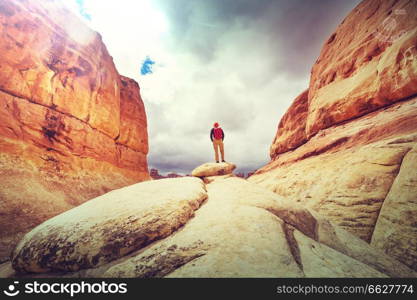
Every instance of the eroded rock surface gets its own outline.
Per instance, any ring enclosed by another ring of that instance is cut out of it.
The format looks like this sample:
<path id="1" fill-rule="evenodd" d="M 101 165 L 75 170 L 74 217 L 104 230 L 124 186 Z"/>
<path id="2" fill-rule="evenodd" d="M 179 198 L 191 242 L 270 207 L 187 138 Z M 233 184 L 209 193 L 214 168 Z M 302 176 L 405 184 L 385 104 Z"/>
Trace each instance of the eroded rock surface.
<path id="1" fill-rule="evenodd" d="M 225 163 L 221 162 L 223 163 L 206 163 L 201 165 L 194 169 L 191 173 L 192 176 L 199 177 L 206 177 L 231 174 L 236 167 L 236 165 L 227 162 Z"/>
<path id="2" fill-rule="evenodd" d="M 381 1 L 377 0 L 367 0 L 361 2 L 343 21 L 325 43 L 317 60 L 312 69 L 309 91 L 309 105 L 306 123 L 306 133 L 309 138 L 320 130 L 365 114 L 408 97 L 417 93 L 417 17 L 417 5 L 416 1 L 398 0 Z"/>
<path id="3" fill-rule="evenodd" d="M 13 253 L 12 262 L 14 269 L 20 272 L 27 272 L 44 273 L 50 271 L 74 271 L 98 266 L 119 258 L 156 240 L 167 236 L 184 224 L 192 217 L 194 212 L 207 197 L 203 182 L 199 178 L 185 177 L 176 179 L 168 179 L 144 182 L 112 191 L 46 221 L 25 235 L 19 243 Z"/>
<path id="4" fill-rule="evenodd" d="M 297 96 L 288 110 L 281 119 L 278 126 L 278 130 L 270 149 L 270 156 L 273 160 L 278 154 L 283 153 L 296 148 L 306 142 L 307 138 L 305 130 L 305 125 L 308 112 L 308 90 L 307 90 Z"/>
<path id="5" fill-rule="evenodd" d="M 3 215 L 0 222 L 0 261 L 9 256 L 11 250 L 24 233 L 43 221 L 79 204 L 113 189 L 149 179 L 146 157 L 148 150 L 146 115 L 137 82 L 120 76 L 99 34 L 91 30 L 66 8 L 61 1 L 28 1 L 6 0 L 0 2 L 0 209 Z"/>
<path id="6" fill-rule="evenodd" d="M 397 104 L 390 108 L 370 114 L 366 116 L 337 127 L 330 128 L 322 131 L 307 143 L 290 152 L 279 155 L 276 159 L 256 172 L 249 180 L 269 189 L 284 197 L 300 203 L 319 212 L 340 226 L 369 242 L 372 236 L 381 207 L 400 169 L 404 157 L 417 142 L 417 97 L 413 100 Z M 412 187 L 404 187 L 401 191 L 405 196 L 414 197 L 414 191 Z"/>
<path id="7" fill-rule="evenodd" d="M 270 150 L 271 162 L 257 171 L 249 180 L 271 190 L 284 197 L 318 212 L 342 228 L 371 243 L 416 270 L 416 236 L 417 208 L 416 201 L 417 173 L 412 171 L 409 157 L 414 157 L 412 149 L 417 145 L 417 21 L 417 2 L 403 0 L 393 1 L 364 0 L 343 21 L 325 43 L 313 68 L 307 98 L 304 93 L 297 97 L 282 119 Z"/>
<path id="8" fill-rule="evenodd" d="M 13 273 L 8 263 L 0 266 L 0 276 L 15 277 L 182 277 L 417 277 L 415 272 L 362 240 L 336 226 L 318 214 L 259 186 L 237 177 L 220 177 L 204 187 L 201 179 L 190 177 L 142 183 L 111 192 L 71 210 L 44 223 L 25 236 L 15 251 L 13 266 L 20 273 Z M 24 273 L 32 271 L 40 272 L 40 274 Z"/>
<path id="9" fill-rule="evenodd" d="M 391 187 L 389 192 L 382 205 L 372 238 L 371 245 L 385 250 L 388 254 L 399 258 L 412 268 L 417 270 L 417 218 L 416 214 L 417 200 L 417 146 L 414 146 L 403 158 L 400 170 Z"/>
<path id="10" fill-rule="evenodd" d="M 391 276 L 398 277 L 417 276 L 411 270 L 352 235 L 334 226 L 323 218 L 298 205 L 284 199 L 275 194 L 239 178 L 226 178 L 207 185 L 208 199 L 181 231 L 177 231 L 169 237 L 152 245 L 121 262 L 113 265 L 104 272 L 105 277 L 198 277 L 382 277 Z"/>

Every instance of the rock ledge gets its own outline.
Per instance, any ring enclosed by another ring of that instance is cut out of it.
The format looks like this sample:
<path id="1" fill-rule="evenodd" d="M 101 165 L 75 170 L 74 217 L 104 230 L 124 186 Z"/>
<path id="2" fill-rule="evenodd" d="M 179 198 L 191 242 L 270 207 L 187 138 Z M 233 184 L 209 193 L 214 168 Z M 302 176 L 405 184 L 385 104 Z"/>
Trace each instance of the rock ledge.
<path id="1" fill-rule="evenodd" d="M 197 167 L 192 171 L 191 175 L 197 177 L 202 177 L 215 176 L 231 174 L 236 167 L 236 165 L 231 163 L 225 162 L 223 163 L 206 163 L 201 165 Z"/>

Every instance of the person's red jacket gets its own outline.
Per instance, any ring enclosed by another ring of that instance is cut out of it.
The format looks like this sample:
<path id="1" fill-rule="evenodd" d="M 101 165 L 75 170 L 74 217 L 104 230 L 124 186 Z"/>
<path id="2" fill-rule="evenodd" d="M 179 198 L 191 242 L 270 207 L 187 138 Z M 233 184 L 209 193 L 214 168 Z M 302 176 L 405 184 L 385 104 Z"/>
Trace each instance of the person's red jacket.
<path id="1" fill-rule="evenodd" d="M 223 130 L 221 130 L 223 129 L 219 127 L 217 128 L 212 128 L 210 134 L 210 138 L 212 142 L 214 138 L 214 130 L 217 129 L 221 131 L 222 137 L 221 139 L 224 140 L 225 135 Z"/>

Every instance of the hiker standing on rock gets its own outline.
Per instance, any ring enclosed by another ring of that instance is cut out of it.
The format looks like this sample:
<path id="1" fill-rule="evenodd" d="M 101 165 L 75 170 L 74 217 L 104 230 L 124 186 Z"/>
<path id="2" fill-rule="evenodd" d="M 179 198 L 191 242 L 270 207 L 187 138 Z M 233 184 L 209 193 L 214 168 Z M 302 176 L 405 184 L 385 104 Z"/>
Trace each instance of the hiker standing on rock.
<path id="1" fill-rule="evenodd" d="M 210 134 L 210 138 L 213 143 L 213 145 L 215 153 L 215 159 L 218 164 L 219 162 L 219 156 L 218 151 L 220 147 L 221 159 L 222 157 L 222 162 L 225 162 L 224 157 L 224 146 L 223 142 L 225 135 L 223 130 L 219 127 L 219 123 L 215 122 L 213 126 L 214 126 L 211 130 Z"/>

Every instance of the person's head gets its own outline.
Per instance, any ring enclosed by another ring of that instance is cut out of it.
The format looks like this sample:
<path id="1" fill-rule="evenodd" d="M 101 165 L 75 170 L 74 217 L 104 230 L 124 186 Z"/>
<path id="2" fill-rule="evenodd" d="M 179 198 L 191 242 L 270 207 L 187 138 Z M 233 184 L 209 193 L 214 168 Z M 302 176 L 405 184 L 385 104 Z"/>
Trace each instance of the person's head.
<path id="1" fill-rule="evenodd" d="M 219 127 L 219 123 L 217 122 L 215 122 L 213 126 L 215 127 L 213 128 L 218 128 Z"/>

